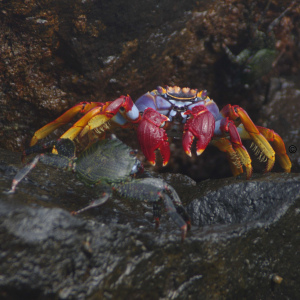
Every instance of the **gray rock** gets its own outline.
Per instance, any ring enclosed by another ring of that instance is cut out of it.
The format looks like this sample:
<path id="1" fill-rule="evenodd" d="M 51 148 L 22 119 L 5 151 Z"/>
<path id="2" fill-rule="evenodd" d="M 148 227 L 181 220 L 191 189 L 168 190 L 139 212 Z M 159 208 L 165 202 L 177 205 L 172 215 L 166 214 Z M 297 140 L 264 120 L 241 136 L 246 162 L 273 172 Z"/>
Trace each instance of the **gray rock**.
<path id="1" fill-rule="evenodd" d="M 249 181 L 242 180 L 240 181 L 233 181 L 224 186 L 220 186 L 216 184 L 217 188 L 207 192 L 201 198 L 199 195 L 204 194 L 201 190 L 202 184 L 200 186 L 197 198 L 192 201 L 188 206 L 188 211 L 192 219 L 193 224 L 200 226 L 215 224 L 226 224 L 250 222 L 256 221 L 265 223 L 274 222 L 280 218 L 286 211 L 291 204 L 300 196 L 300 175 L 295 176 L 283 174 L 268 174 Z M 222 185 L 223 180 L 219 181 Z"/>
<path id="2" fill-rule="evenodd" d="M 191 214 L 193 225 L 184 243 L 180 243 L 180 232 L 164 213 L 159 230 L 155 230 L 150 216 L 152 211 L 139 203 L 114 198 L 99 209 L 73 218 L 69 213 L 75 206 L 94 198 L 93 190 L 78 184 L 73 175 L 39 165 L 19 187 L 14 195 L 1 193 L 9 188 L 14 171 L 6 172 L 16 159 L 16 154 L 1 150 L 2 163 L 0 170 L 0 299 L 189 299 L 259 299 L 300 299 L 299 283 L 300 207 L 299 192 L 300 178 L 298 174 L 279 174 L 256 175 L 250 180 L 230 178 L 218 180 L 208 180 L 196 185 L 193 181 L 179 175 L 166 174 L 165 179 L 176 188 Z M 41 194 L 49 198 L 40 198 Z"/>

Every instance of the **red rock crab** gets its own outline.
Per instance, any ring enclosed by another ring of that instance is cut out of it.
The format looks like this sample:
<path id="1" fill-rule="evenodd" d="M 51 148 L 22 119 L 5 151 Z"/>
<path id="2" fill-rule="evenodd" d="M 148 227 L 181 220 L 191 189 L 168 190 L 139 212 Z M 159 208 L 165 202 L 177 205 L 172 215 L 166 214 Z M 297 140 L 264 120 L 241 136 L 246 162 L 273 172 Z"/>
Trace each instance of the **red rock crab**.
<path id="1" fill-rule="evenodd" d="M 83 102 L 76 105 L 55 120 L 36 131 L 31 141 L 31 146 L 35 145 L 37 141 L 45 137 L 57 128 L 68 123 L 79 113 L 84 115 L 67 131 L 60 137 L 74 140 L 77 136 L 81 137 L 88 134 L 91 145 L 98 138 L 103 139 L 107 129 L 112 129 L 116 127 L 135 128 L 142 151 L 150 163 L 154 165 L 156 159 L 155 150 L 159 149 L 163 159 L 163 166 L 168 163 L 170 156 L 170 151 L 168 139 L 168 134 L 178 139 L 182 134 L 182 143 L 184 151 L 191 157 L 191 145 L 196 138 L 196 154 L 200 155 L 210 143 L 227 154 L 231 169 L 234 176 L 243 173 L 243 167 L 245 167 L 247 178 L 251 178 L 252 170 L 251 159 L 248 152 L 242 143 L 243 139 L 252 140 L 252 147 L 260 161 L 266 162 L 265 172 L 271 171 L 275 161 L 275 153 L 281 166 L 285 172 L 290 172 L 291 164 L 282 138 L 276 133 L 270 129 L 255 125 L 245 110 L 237 105 L 227 105 L 220 111 L 216 103 L 208 97 L 205 90 L 199 91 L 195 89 L 175 87 L 160 87 L 143 95 L 134 103 L 129 96 L 122 96 L 111 102 Z M 268 143 L 272 142 L 273 147 Z"/>

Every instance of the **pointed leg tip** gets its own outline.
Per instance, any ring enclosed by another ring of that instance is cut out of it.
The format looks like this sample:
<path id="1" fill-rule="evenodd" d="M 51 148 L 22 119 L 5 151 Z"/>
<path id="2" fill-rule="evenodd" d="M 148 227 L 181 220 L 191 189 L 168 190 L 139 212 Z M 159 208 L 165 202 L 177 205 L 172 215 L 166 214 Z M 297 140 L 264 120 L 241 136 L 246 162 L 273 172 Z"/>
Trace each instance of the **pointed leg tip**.
<path id="1" fill-rule="evenodd" d="M 81 138 L 87 134 L 91 129 L 90 130 L 90 126 L 86 125 L 79 134 L 80 139 Z"/>
<path id="2" fill-rule="evenodd" d="M 268 161 L 266 167 L 264 171 L 264 173 L 267 173 L 271 171 L 273 167 L 275 162 L 275 158 L 273 159 L 268 159 Z"/>
<path id="3" fill-rule="evenodd" d="M 157 165 L 156 164 L 156 162 L 152 160 L 150 161 L 149 159 L 149 163 L 153 166 Z"/>
<path id="4" fill-rule="evenodd" d="M 192 157 L 192 154 L 190 150 L 186 150 L 185 153 L 190 157 Z"/>
<path id="5" fill-rule="evenodd" d="M 164 161 L 163 163 L 163 167 L 165 167 L 168 163 L 168 161 Z"/>
<path id="6" fill-rule="evenodd" d="M 202 154 L 205 149 L 197 149 L 196 153 L 197 155 L 198 156 Z"/>
<path id="7" fill-rule="evenodd" d="M 246 168 L 246 179 L 248 180 L 252 177 L 253 169 L 251 166 L 250 168 Z"/>
<path id="8" fill-rule="evenodd" d="M 11 189 L 7 191 L 3 191 L 3 194 L 10 195 L 10 194 L 14 194 L 15 193 L 15 189 L 11 188 Z"/>
<path id="9" fill-rule="evenodd" d="M 8 194 L 13 194 L 15 193 L 18 182 L 16 179 L 13 179 L 11 189 L 3 193 Z"/>
<path id="10" fill-rule="evenodd" d="M 33 137 L 30 142 L 30 147 L 34 146 L 37 142 L 38 140 L 34 137 Z"/>

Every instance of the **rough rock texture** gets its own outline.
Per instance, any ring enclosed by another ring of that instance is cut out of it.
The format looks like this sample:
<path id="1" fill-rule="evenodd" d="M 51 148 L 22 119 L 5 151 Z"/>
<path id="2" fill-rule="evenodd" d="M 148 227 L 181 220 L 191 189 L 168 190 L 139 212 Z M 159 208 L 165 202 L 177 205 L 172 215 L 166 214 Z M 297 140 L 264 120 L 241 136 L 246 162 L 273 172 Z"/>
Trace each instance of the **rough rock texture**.
<path id="1" fill-rule="evenodd" d="M 17 169 L 13 162 L 16 158 L 11 152 L 1 151 L 0 178 L 0 299 L 97 299 L 157 299 L 251 299 L 255 298 L 296 299 L 300 297 L 299 291 L 300 199 L 300 176 L 296 174 L 279 174 L 257 175 L 251 180 L 230 178 L 217 180 L 206 180 L 198 185 L 186 176 L 167 174 L 164 179 L 175 187 L 191 214 L 193 226 L 184 242 L 180 243 L 180 232 L 164 213 L 159 231 L 154 229 L 151 209 L 140 203 L 114 198 L 100 208 L 76 217 L 71 216 L 68 212 L 85 204 L 94 197 L 93 190 L 87 188 L 74 179 L 75 175 L 39 165 L 17 189 L 15 194 L 9 195 L 3 194 L 10 186 L 11 180 Z"/>
<path id="2" fill-rule="evenodd" d="M 232 65 L 222 47 L 225 43 L 235 55 L 244 49 L 250 48 L 254 40 L 253 36 L 258 23 L 260 30 L 265 31 L 269 24 L 287 8 L 291 1 L 273 1 L 265 13 L 266 2 L 252 1 L 250 7 L 247 1 L 218 1 L 218 5 L 204 1 L 141 1 L 133 0 L 129 6 L 125 0 L 115 0 L 104 3 L 97 1 L 66 1 L 46 0 L 39 2 L 33 1 L 3 0 L 0 4 L 0 42 L 1 46 L 0 67 L 0 146 L 11 149 L 20 150 L 27 146 L 31 137 L 35 131 L 55 118 L 68 108 L 81 101 L 111 101 L 121 94 L 130 94 L 134 99 L 159 85 L 179 85 L 208 90 L 210 95 L 221 107 L 226 103 L 240 104 L 247 109 L 254 120 L 258 118 L 257 112 L 263 104 L 267 92 L 268 78 L 259 78 L 259 83 L 245 90 L 243 83 L 237 86 L 231 86 L 234 75 Z M 300 11 L 299 4 L 295 3 L 293 7 L 274 29 L 276 48 L 282 54 L 271 75 L 299 75 L 299 17 Z"/>
<path id="3" fill-rule="evenodd" d="M 292 202 L 300 196 L 300 188 L 298 178 L 300 176 L 293 177 L 288 174 L 269 174 L 263 177 L 256 175 L 249 181 L 241 181 L 235 182 L 235 179 L 223 179 L 218 185 L 218 181 L 213 182 L 205 181 L 199 184 L 196 192 L 193 191 L 192 198 L 197 197 L 188 206 L 188 211 L 192 219 L 193 224 L 200 226 L 216 224 L 239 223 L 245 223 L 255 221 L 260 221 L 266 223 L 273 222 L 283 214 Z"/>

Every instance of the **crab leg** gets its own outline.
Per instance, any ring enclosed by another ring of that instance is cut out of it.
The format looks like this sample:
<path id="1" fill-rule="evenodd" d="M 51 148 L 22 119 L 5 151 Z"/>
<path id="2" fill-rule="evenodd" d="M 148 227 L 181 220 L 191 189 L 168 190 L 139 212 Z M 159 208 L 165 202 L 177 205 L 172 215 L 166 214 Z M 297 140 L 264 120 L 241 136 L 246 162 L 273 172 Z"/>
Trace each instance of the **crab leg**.
<path id="1" fill-rule="evenodd" d="M 81 137 L 94 129 L 98 128 L 98 132 L 103 132 L 110 128 L 114 125 L 122 127 L 127 127 L 131 125 L 131 123 L 135 123 L 139 122 L 140 118 L 139 112 L 137 108 L 130 97 L 131 96 L 122 96 L 112 102 L 106 102 L 102 108 L 101 113 L 94 116 L 89 120 L 87 124 L 83 129 L 80 134 Z M 111 119 L 112 124 L 107 122 Z"/>
<path id="2" fill-rule="evenodd" d="M 237 176 L 243 173 L 243 170 L 241 162 L 239 156 L 233 148 L 232 143 L 226 138 L 219 138 L 211 140 L 211 144 L 215 146 L 221 151 L 226 153 L 227 154 L 227 158 L 230 165 L 231 170 L 234 176 Z"/>
<path id="3" fill-rule="evenodd" d="M 14 193 L 17 186 L 32 169 L 35 168 L 35 167 L 43 154 L 39 154 L 41 155 L 36 156 L 33 160 L 20 170 L 18 172 L 13 179 L 12 183 L 11 188 L 8 192 L 5 193 L 10 194 Z"/>
<path id="4" fill-rule="evenodd" d="M 248 115 L 245 110 L 240 107 L 236 105 L 232 106 L 228 104 L 221 110 L 221 114 L 226 117 L 229 117 L 230 119 L 235 121 L 236 125 L 243 124 L 243 128 L 247 133 L 241 132 L 242 138 L 248 134 L 254 143 L 260 150 L 267 159 L 267 165 L 265 171 L 266 172 L 271 170 L 275 162 L 275 153 L 273 149 L 263 134 L 261 134 L 256 126 Z"/>
<path id="5" fill-rule="evenodd" d="M 134 199 L 138 200 L 145 201 L 153 205 L 153 212 L 155 220 L 156 228 L 159 224 L 160 213 L 158 204 L 161 203 L 163 204 L 166 211 L 174 222 L 181 229 L 182 239 L 183 241 L 187 232 L 190 228 L 190 219 L 181 202 L 179 197 L 174 188 L 173 188 L 162 180 L 153 178 L 145 178 L 141 179 L 138 179 L 134 181 L 122 184 L 115 187 L 116 192 L 121 196 L 125 198 Z"/>
<path id="6" fill-rule="evenodd" d="M 34 146 L 28 149 L 28 153 L 38 152 L 45 151 L 52 148 L 53 146 L 57 146 L 58 149 L 62 149 L 61 153 L 65 152 L 64 154 L 68 152 L 70 154 L 70 158 L 61 154 L 55 154 L 49 153 L 41 154 L 37 155 L 34 159 L 23 167 L 15 176 L 12 182 L 11 190 L 7 193 L 14 193 L 17 186 L 31 170 L 35 168 L 39 161 L 47 165 L 55 167 L 64 168 L 68 170 L 73 170 L 73 161 L 75 149 L 75 146 L 73 142 L 69 140 L 58 140 L 56 141 L 52 141 L 41 146 L 40 146 L 38 151 L 37 146 Z"/>
<path id="7" fill-rule="evenodd" d="M 81 102 L 73 107 L 67 111 L 62 115 L 52 122 L 48 124 L 47 124 L 37 131 L 35 133 L 31 140 L 30 145 L 30 146 L 34 146 L 37 142 L 38 140 L 42 139 L 61 126 L 68 123 L 79 113 L 85 113 L 91 109 L 98 106 L 102 106 L 103 104 L 104 103 L 96 102 L 90 102 L 92 103 L 85 102 Z"/>
<path id="8" fill-rule="evenodd" d="M 68 130 L 59 138 L 68 139 L 66 138 L 73 140 L 77 137 L 78 134 L 82 131 L 84 127 L 88 124 L 89 120 L 101 112 L 102 108 L 103 107 L 99 106 L 92 109 L 81 118 Z"/>
<path id="9" fill-rule="evenodd" d="M 241 138 L 237 129 L 233 121 L 226 117 L 216 122 L 215 135 L 218 135 L 225 136 L 229 135 L 229 140 L 233 148 L 241 163 L 245 166 L 248 180 L 251 177 L 253 169 L 252 170 L 251 159 L 248 152 L 242 143 Z M 224 152 L 228 152 L 228 145 L 225 149 L 227 151 Z M 227 145 L 225 144 L 227 143 L 223 142 L 222 146 Z M 220 151 L 224 151 L 225 150 L 221 147 Z M 231 150 L 229 153 L 233 154 L 232 153 Z M 237 161 L 236 158 L 235 161 Z"/>
<path id="10" fill-rule="evenodd" d="M 162 198 L 164 206 L 166 211 L 174 222 L 181 230 L 181 236 L 183 242 L 185 238 L 187 233 L 188 227 L 189 226 L 183 219 L 178 212 L 170 197 L 166 194 L 159 194 Z"/>
<path id="11" fill-rule="evenodd" d="M 94 200 L 87 206 L 80 209 L 76 211 L 72 211 L 71 213 L 72 215 L 76 215 L 88 210 L 94 208 L 98 207 L 102 205 L 111 197 L 112 193 L 110 192 L 103 192 L 102 197 L 96 200 Z"/>
<path id="12" fill-rule="evenodd" d="M 285 144 L 284 143 L 282 139 L 277 133 L 270 129 L 264 127 L 258 126 L 256 126 L 259 131 L 267 140 L 272 142 L 273 147 L 278 158 L 279 162 L 281 166 L 285 171 L 286 172 L 290 172 L 292 164 L 286 152 Z"/>

